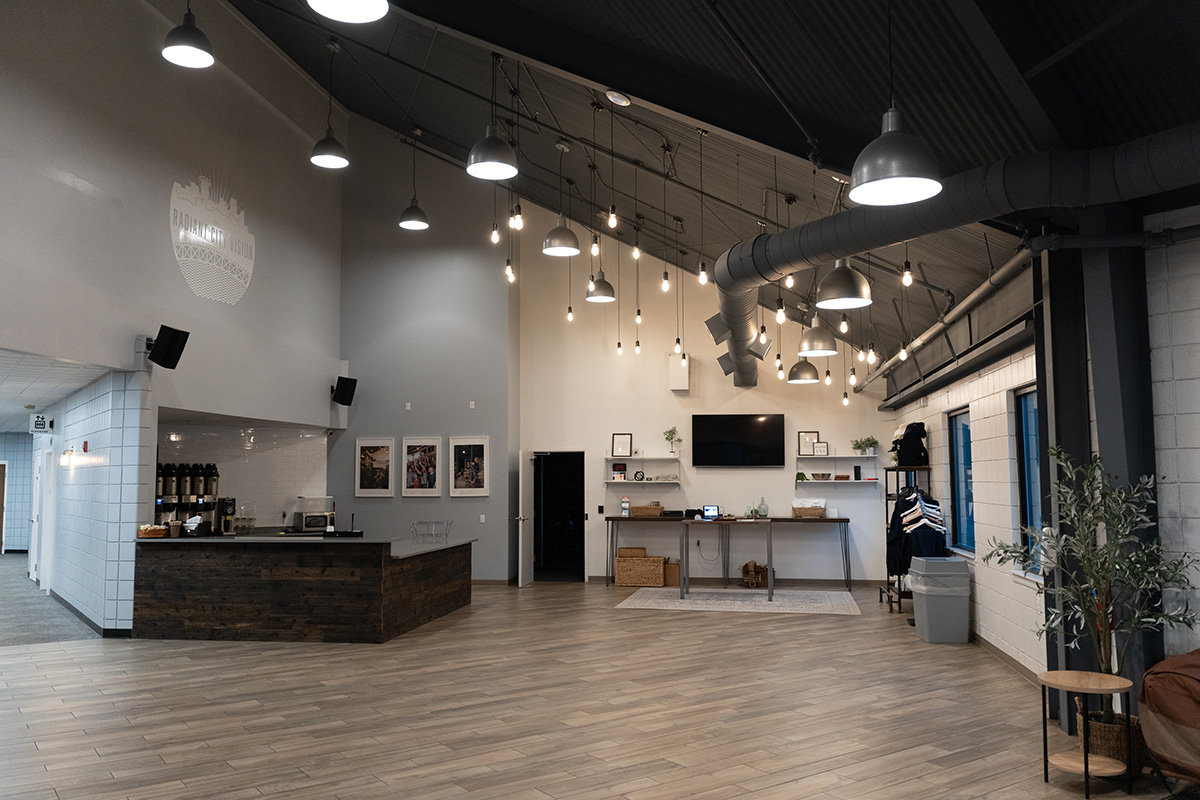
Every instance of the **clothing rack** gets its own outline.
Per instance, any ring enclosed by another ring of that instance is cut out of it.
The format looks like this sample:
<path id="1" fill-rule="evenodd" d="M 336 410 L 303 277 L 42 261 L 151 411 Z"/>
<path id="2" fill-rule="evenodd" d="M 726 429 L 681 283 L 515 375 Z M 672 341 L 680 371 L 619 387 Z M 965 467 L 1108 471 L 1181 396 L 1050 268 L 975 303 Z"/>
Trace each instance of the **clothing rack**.
<path id="1" fill-rule="evenodd" d="M 885 486 L 885 542 L 889 534 L 892 515 L 896 505 L 901 499 L 906 499 L 915 491 L 919 496 L 930 497 L 930 467 L 908 467 L 890 466 L 884 468 Z M 902 575 L 891 575 L 889 570 L 887 581 L 879 590 L 879 602 L 887 602 L 889 613 L 903 613 L 902 600 L 913 597 L 911 591 L 902 589 Z M 942 524 L 944 530 L 944 520 Z"/>

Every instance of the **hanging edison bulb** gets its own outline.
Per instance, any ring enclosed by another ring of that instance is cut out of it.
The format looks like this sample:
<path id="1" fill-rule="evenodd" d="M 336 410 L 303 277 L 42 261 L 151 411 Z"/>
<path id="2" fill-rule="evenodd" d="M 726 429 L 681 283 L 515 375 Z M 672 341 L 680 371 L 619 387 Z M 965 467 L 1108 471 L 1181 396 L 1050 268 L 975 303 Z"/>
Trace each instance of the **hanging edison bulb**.
<path id="1" fill-rule="evenodd" d="M 642 315 L 641 310 L 642 309 L 638 308 L 635 318 L 635 324 L 639 325 L 642 324 Z"/>
<path id="2" fill-rule="evenodd" d="M 607 222 L 609 228 L 616 228 L 618 223 L 618 217 L 617 217 L 615 204 L 610 205 L 609 214 Z"/>
<path id="3" fill-rule="evenodd" d="M 490 236 L 490 241 L 494 244 L 499 244 L 500 238 L 498 224 L 494 222 Z"/>
<path id="4" fill-rule="evenodd" d="M 782 297 L 777 300 L 776 322 L 779 324 L 783 324 L 786 320 L 786 314 Z"/>
<path id="5" fill-rule="evenodd" d="M 641 350 L 640 345 L 640 340 L 635 340 L 635 355 L 640 354 Z"/>
<path id="6" fill-rule="evenodd" d="M 590 252 L 592 256 L 598 256 L 600 252 L 600 246 L 599 241 L 598 234 L 593 234 Z"/>
<path id="7" fill-rule="evenodd" d="M 851 367 L 849 374 L 849 385 L 853 386 L 857 385 L 857 378 L 855 372 L 855 368 Z"/>
<path id="8" fill-rule="evenodd" d="M 842 402 L 843 406 L 848 406 L 849 402 L 848 393 L 844 391 L 843 393 Z"/>
<path id="9" fill-rule="evenodd" d="M 641 252 L 639 246 L 635 243 L 633 250 L 632 257 L 636 260 L 640 259 Z"/>
<path id="10" fill-rule="evenodd" d="M 776 363 L 778 379 L 782 380 L 785 378 L 785 374 L 781 354 L 777 352 Z"/>
<path id="11" fill-rule="evenodd" d="M 674 351 L 676 354 L 680 354 L 682 349 L 681 344 L 681 340 L 677 337 L 675 342 Z"/>
<path id="12" fill-rule="evenodd" d="M 866 359 L 866 353 L 864 350 L 860 349 L 857 354 L 857 357 L 860 362 L 864 362 Z"/>
<path id="13" fill-rule="evenodd" d="M 901 361 L 907 360 L 908 356 L 907 346 L 903 344 L 899 352 L 899 357 Z"/>
<path id="14" fill-rule="evenodd" d="M 873 365 L 877 362 L 877 357 L 873 343 L 869 343 L 868 351 L 867 353 L 866 360 L 869 365 Z"/>
<path id="15" fill-rule="evenodd" d="M 664 293 L 669 292 L 670 286 L 669 275 L 667 271 L 664 271 L 662 281 L 661 288 Z"/>
<path id="16" fill-rule="evenodd" d="M 616 348 L 617 352 L 618 355 L 622 355 L 623 353 L 622 343 L 618 340 Z"/>
<path id="17" fill-rule="evenodd" d="M 784 283 L 785 287 L 790 289 L 794 287 L 795 283 L 793 274 L 789 273 L 786 277 Z"/>
<path id="18" fill-rule="evenodd" d="M 840 323 L 839 328 L 840 332 L 844 334 L 848 333 L 849 329 L 849 323 L 847 315 L 843 314 Z"/>
<path id="19" fill-rule="evenodd" d="M 705 285 L 708 281 L 708 277 L 705 263 L 702 261 L 700 264 L 698 280 L 701 285 Z"/>
<path id="20" fill-rule="evenodd" d="M 902 276 L 902 282 L 903 286 L 908 287 L 912 285 L 913 281 L 913 275 L 910 262 L 906 260 L 904 264 L 904 268 Z"/>
<path id="21" fill-rule="evenodd" d="M 824 378 L 824 382 L 827 386 L 832 384 L 832 380 L 830 370 L 827 369 Z"/>
<path id="22" fill-rule="evenodd" d="M 567 315 L 567 321 L 570 322 L 574 320 L 573 310 L 571 306 L 568 306 Z"/>
<path id="23" fill-rule="evenodd" d="M 758 339 L 760 344 L 765 344 L 767 340 L 767 332 L 765 324 L 761 326 L 759 335 Z"/>
<path id="24" fill-rule="evenodd" d="M 594 274 L 589 276 L 588 286 L 587 287 L 589 292 L 595 291 L 595 278 Z"/>

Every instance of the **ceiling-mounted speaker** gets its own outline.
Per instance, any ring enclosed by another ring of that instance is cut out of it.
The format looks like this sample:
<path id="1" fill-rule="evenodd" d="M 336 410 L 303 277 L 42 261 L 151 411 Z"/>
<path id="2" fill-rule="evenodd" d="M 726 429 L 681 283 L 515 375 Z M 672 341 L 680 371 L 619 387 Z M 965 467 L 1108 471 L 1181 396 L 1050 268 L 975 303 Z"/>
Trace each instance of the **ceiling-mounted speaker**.
<path id="1" fill-rule="evenodd" d="M 182 355 L 189 336 L 189 332 L 172 328 L 161 324 L 157 336 L 152 339 L 147 339 L 148 353 L 148 359 L 152 362 L 167 369 L 175 369 Z"/>
<path id="2" fill-rule="evenodd" d="M 331 391 L 332 401 L 337 404 L 350 407 L 356 390 L 357 379 L 345 377 L 338 377 L 336 385 L 331 387 Z"/>

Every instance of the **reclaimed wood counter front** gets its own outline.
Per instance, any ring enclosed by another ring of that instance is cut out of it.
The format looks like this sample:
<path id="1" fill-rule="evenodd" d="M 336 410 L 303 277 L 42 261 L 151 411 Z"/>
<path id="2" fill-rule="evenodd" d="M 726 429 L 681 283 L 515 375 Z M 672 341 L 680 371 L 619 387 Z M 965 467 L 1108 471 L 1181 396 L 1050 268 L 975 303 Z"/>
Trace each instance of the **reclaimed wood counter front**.
<path id="1" fill-rule="evenodd" d="M 443 545 L 414 547 L 404 540 L 336 539 L 254 536 L 139 540 L 136 549 L 132 635 L 136 638 L 352 642 L 383 642 L 471 603 L 471 540 L 452 541 Z"/>

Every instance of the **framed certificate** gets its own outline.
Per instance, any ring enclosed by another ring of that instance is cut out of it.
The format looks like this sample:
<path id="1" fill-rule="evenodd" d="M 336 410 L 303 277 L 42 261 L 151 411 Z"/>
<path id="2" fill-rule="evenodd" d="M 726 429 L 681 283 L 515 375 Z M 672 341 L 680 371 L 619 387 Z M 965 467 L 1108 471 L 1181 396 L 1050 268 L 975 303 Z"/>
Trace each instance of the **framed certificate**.
<path id="1" fill-rule="evenodd" d="M 814 445 L 819 439 L 819 432 L 815 431 L 798 431 L 798 455 L 803 456 L 810 456 L 815 454 L 814 449 Z"/>
<path id="2" fill-rule="evenodd" d="M 632 433 L 614 433 L 612 436 L 612 457 L 632 457 Z"/>

